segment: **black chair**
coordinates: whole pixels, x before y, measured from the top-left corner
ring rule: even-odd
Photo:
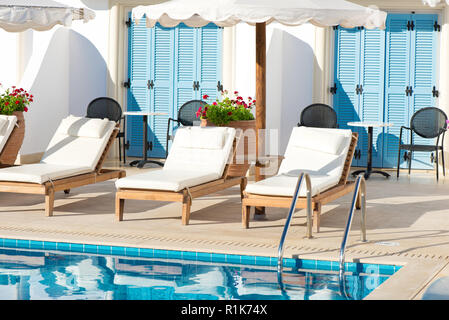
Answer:
[[[179,109],[177,119],[169,118],[167,128],[166,151],[166,158],[168,155],[168,148],[169,140],[173,140],[174,135],[170,135],[170,122],[176,122],[180,125],[185,126],[193,126],[195,121],[196,122],[200,120],[196,114],[199,108],[204,107],[207,103],[201,100],[190,100],[183,104]]]
[[[300,121],[297,126],[315,127],[322,128],[338,128],[337,119],[337,115],[334,109],[328,105],[319,103],[315,103],[308,106],[302,110],[300,117]]]
[[[113,99],[108,97],[100,97],[95,99],[90,102],[87,108],[87,118],[98,118],[102,119],[107,118],[112,121],[114,121],[121,124],[121,121],[125,119],[122,115],[122,109],[119,103]],[[129,149],[129,143],[125,143],[125,121],[123,121],[123,131],[118,132],[117,136],[119,143],[119,159],[121,162],[122,158],[121,152],[123,152],[123,157],[123,162],[126,163],[126,158],[125,149]],[[122,144],[123,146],[123,151],[122,150]]]
[[[441,150],[442,155],[443,175],[445,175],[444,156],[444,151],[443,147],[444,143],[444,136],[447,126],[446,122],[447,116],[441,109],[433,107],[426,107],[415,112],[410,121],[410,127],[401,126],[400,130],[397,173],[397,177],[399,177],[400,161],[401,150],[405,150],[407,151],[404,155],[404,159],[408,161],[408,170],[410,175],[411,169],[411,165],[413,152],[417,151],[422,152],[435,152],[436,172],[436,176],[437,182],[439,177],[438,168],[438,155]],[[433,139],[437,138],[435,145],[421,145],[413,143],[413,135],[414,133],[423,138],[428,139]],[[403,129],[409,130],[410,134],[410,144],[402,144],[402,139]],[[441,146],[440,143],[440,136],[441,138]]]

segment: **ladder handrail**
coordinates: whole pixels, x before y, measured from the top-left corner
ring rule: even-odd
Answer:
[[[349,214],[340,249],[340,255],[339,260],[340,262],[339,267],[340,273],[340,277],[344,277],[345,267],[344,268],[345,260],[345,249],[349,231],[351,227],[354,212],[358,201],[360,201],[361,211],[361,241],[366,243],[366,181],[361,173],[356,179],[354,192]]]
[[[296,208],[296,204],[303,179],[305,178],[306,182],[307,212],[307,237],[312,239],[312,225],[311,221],[312,217],[311,192],[311,184],[310,177],[307,173],[301,172],[298,178],[295,190],[293,196],[291,205],[280,241],[278,249],[278,276],[282,272],[283,264],[284,243],[288,232],[293,214]]]

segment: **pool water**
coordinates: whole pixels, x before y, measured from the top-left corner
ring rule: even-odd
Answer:
[[[329,270],[301,269],[300,259],[293,267],[284,267],[281,283],[275,266],[263,266],[183,260],[179,259],[146,258],[37,250],[0,248],[0,299],[35,300],[60,299],[125,300],[216,300],[220,299],[257,300],[301,300],[324,299],[329,300],[352,299],[362,299],[394,273],[393,268],[388,268],[386,274],[379,274],[379,265],[356,265],[353,272],[346,272],[343,288],[337,272]]]

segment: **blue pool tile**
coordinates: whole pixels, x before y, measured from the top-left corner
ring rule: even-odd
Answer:
[[[316,269],[317,267],[317,261],[315,260],[301,260],[301,267],[299,268],[306,269]]]
[[[46,241],[44,243],[44,249],[47,250],[56,250],[57,247],[56,242],[52,242]]]
[[[255,265],[256,263],[256,261],[255,256],[242,255],[241,258],[241,262],[242,264]]]
[[[283,258],[283,266],[289,268],[295,268],[297,264],[296,263],[296,259],[287,258]]]
[[[83,252],[84,248],[83,244],[78,244],[75,243],[71,244],[70,250],[76,252]]]
[[[182,254],[182,258],[186,260],[196,260],[197,258],[197,253],[195,252],[183,251]]]
[[[196,255],[196,260],[199,261],[207,262],[211,262],[212,258],[212,257],[211,253],[203,252],[197,252]]]
[[[322,270],[331,270],[332,262],[330,261],[320,260],[318,261],[317,262],[317,269]]]
[[[270,257],[258,256],[257,255],[255,259],[256,265],[266,266],[269,266],[270,264]]]
[[[111,254],[112,248],[111,250],[111,246],[107,246],[99,245],[98,248],[98,253],[101,254]]]
[[[43,243],[42,241],[38,241],[30,240],[30,249],[43,249]]]
[[[68,251],[70,251],[71,247],[70,243],[60,242],[58,242],[57,245],[57,250]]]
[[[157,258],[167,258],[168,253],[167,250],[155,249],[154,250],[154,257]]]
[[[4,246],[7,247],[16,248],[17,244],[17,240],[13,239],[4,239]]]
[[[117,246],[113,246],[111,249],[112,255],[119,255],[124,256],[125,254],[125,248],[123,247]]]
[[[86,244],[84,246],[84,252],[87,253],[97,253],[98,251],[98,249],[96,245]]]
[[[171,250],[167,250],[167,258],[174,259],[182,259],[182,253],[181,251]]]
[[[126,256],[137,257],[139,256],[139,249],[134,247],[125,247],[125,254]]]
[[[139,252],[139,254],[141,257],[152,258],[154,255],[153,249],[143,248],[141,248]]]
[[[17,240],[17,247],[20,248],[29,248],[30,242],[29,240]]]
[[[230,255],[226,255],[226,262],[229,263],[236,264],[240,264],[241,262],[241,257],[240,255],[228,254]]]
[[[226,255],[224,254],[216,253],[212,253],[212,262],[222,262],[220,263],[226,262]]]
[[[389,265],[379,265],[379,273],[383,275],[391,275],[395,272],[394,267],[395,266]]]

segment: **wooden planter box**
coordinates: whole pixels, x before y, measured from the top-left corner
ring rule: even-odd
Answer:
[[[233,177],[244,177],[249,169],[251,160],[255,161],[256,157],[256,120],[248,120],[246,121],[232,121],[225,125],[227,127],[231,127],[236,129],[236,137],[238,137],[242,134],[240,139],[237,144],[236,149],[237,149],[232,162],[229,167],[228,176]],[[207,121],[207,119],[201,119],[201,127],[210,126],[216,126],[212,123]]]
[[[0,155],[0,164],[4,164],[13,165],[16,159],[23,142],[25,133],[25,122],[23,112],[16,111],[12,113],[17,117],[17,125],[13,130]]]

